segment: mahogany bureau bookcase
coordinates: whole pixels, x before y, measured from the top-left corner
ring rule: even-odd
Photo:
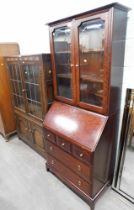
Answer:
[[[5,61],[4,56],[10,56],[19,55],[20,53],[20,51],[18,43],[12,42],[2,42],[4,43],[0,43],[0,134],[1,134],[5,137],[6,141],[7,141],[10,136],[11,135],[15,133],[16,133],[16,126],[14,114],[11,97],[10,91],[10,87],[9,83],[10,83],[7,72],[6,62]]]
[[[17,127],[17,131],[19,138],[23,140],[34,149],[42,155],[45,156],[46,152],[45,152],[43,128],[42,127],[43,120],[46,113],[52,102],[53,98],[52,75],[50,56],[50,54],[38,54],[36,55],[28,55],[17,57],[7,57],[6,59],[10,81],[11,87],[11,93],[13,101]]]
[[[50,29],[50,39],[52,63],[53,75],[54,93],[55,101],[48,112],[44,120],[44,130],[46,142],[47,154],[47,169],[53,173],[89,204],[92,210],[94,209],[95,202],[106,188],[111,181],[113,172],[115,151],[115,147],[117,139],[120,104],[123,70],[125,42],[127,19],[128,8],[117,3],[113,3],[93,10],[49,23]]]

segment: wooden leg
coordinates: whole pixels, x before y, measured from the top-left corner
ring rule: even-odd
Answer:
[[[5,142],[8,142],[9,140],[7,136],[5,139]]]
[[[91,210],[94,210],[95,208],[95,203],[92,203],[90,206]]]
[[[47,163],[46,164],[46,170],[49,172],[50,171]]]

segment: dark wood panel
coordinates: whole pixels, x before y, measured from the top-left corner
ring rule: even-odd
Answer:
[[[4,126],[4,125],[1,113],[0,114],[0,133],[4,135],[5,135]]]
[[[30,120],[32,119],[25,114],[21,115],[17,114],[16,116],[17,124],[17,132],[20,139],[21,139],[36,151],[44,157],[46,158],[45,140],[44,134],[43,131],[42,124],[41,126],[37,125],[39,124]]]
[[[91,182],[91,176],[92,170],[92,166],[88,166],[84,164],[80,161],[70,155],[66,153],[61,149],[60,149],[56,146],[48,141],[47,144],[47,150],[49,154],[53,156],[58,160],[64,164],[62,165],[64,165],[70,169],[75,173],[79,175],[80,177],[84,178],[87,182]]]
[[[27,140],[31,142],[31,133],[29,131],[30,128],[27,120],[26,119],[16,115],[17,129],[17,130],[19,137],[25,140]]]
[[[55,143],[56,141],[56,136],[51,132],[45,129],[45,135],[46,139],[47,139],[52,142]]]
[[[72,145],[72,154],[77,158],[83,162],[84,162],[89,165],[90,164],[92,164],[92,154],[89,152],[82,149],[84,148],[80,147],[76,146],[77,145]]]
[[[83,146],[84,149],[88,151],[94,151],[96,147],[103,130],[107,121],[108,116],[104,116],[83,110],[75,107],[58,102],[54,102],[47,114],[43,123],[45,128],[48,129],[58,136],[67,139],[71,141],[77,145]]]
[[[90,195],[90,191],[91,189],[90,184],[85,181],[78,176],[62,164],[54,158],[52,156],[48,155],[48,162],[47,162],[49,166],[49,169],[53,171],[55,174],[56,172],[60,175],[59,176],[63,178],[66,183],[66,184],[73,185],[75,188],[76,189],[81,192],[87,195]]]
[[[33,137],[33,139],[35,146],[37,146],[41,148],[43,150],[45,148],[44,143],[44,136],[42,127],[40,127],[34,124],[31,124],[31,128]]]
[[[65,151],[69,152],[70,154],[71,150],[71,144],[63,139],[57,136],[56,139],[57,145],[63,149]]]
[[[1,120],[1,124],[2,128],[0,129],[2,134],[6,137],[10,135],[11,133],[16,132],[16,125],[14,115],[12,102],[11,97],[10,89],[9,80],[7,72],[7,67],[5,62],[4,57],[0,57],[0,104]]]

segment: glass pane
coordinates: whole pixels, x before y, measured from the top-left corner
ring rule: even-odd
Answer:
[[[11,83],[11,87],[12,91],[11,89],[13,96],[14,102],[13,102],[16,108],[18,108],[24,110],[25,106],[24,108],[24,100],[22,96],[23,95],[22,92],[22,85],[20,73],[19,69],[19,65],[14,63],[8,65],[9,69],[10,79]]]
[[[40,96],[39,77],[39,65],[35,64],[25,64],[24,66],[23,64],[24,79],[26,91],[27,100],[28,104],[28,113],[29,113],[37,117],[42,118],[41,100]]]
[[[24,110],[24,101],[22,97],[18,97],[17,95],[18,101],[18,106],[19,108]]]
[[[28,100],[28,103],[29,113],[36,116],[40,118],[42,118],[42,113],[41,104],[38,102],[32,100]]]
[[[13,79],[13,76],[12,65],[9,64],[8,68],[9,67],[10,78]]]
[[[19,66],[18,65],[14,65],[14,68],[13,66],[15,73],[15,79],[20,81],[20,77]]]
[[[12,81],[13,86],[12,84],[13,90],[13,92],[18,95],[22,96],[22,85],[20,81]]]
[[[63,97],[71,99],[72,97],[72,76],[70,59],[70,55],[71,37],[71,31],[69,27],[63,27],[55,30],[53,34],[54,45],[55,55],[56,72],[57,82],[57,91],[59,96],[63,96]]]
[[[103,92],[103,86],[104,66],[104,62],[103,64],[104,56],[104,21],[100,19],[96,19],[96,20],[87,21],[82,23],[79,28],[79,40],[80,68],[80,101],[94,105],[98,106],[102,106]]]
[[[39,69],[37,68],[39,68],[37,64],[25,64],[27,65],[23,65],[24,77],[25,81],[27,82],[39,84]]]
[[[15,107],[20,109],[24,110],[24,102],[23,98],[18,96],[19,95],[15,95],[13,94],[14,99],[14,103]]]
[[[14,96],[14,104],[16,108],[18,106],[17,99],[16,95],[12,95]]]
[[[33,100],[39,102],[40,102],[40,96],[39,85],[37,85],[26,83],[26,90],[27,98],[31,100]]]
[[[16,94],[16,90],[14,81],[11,81],[12,93]]]

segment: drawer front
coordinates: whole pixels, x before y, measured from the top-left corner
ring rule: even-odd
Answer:
[[[64,181],[67,185],[71,185],[71,187],[73,186],[76,191],[76,189],[83,193],[87,195],[90,195],[90,191],[91,187],[89,183],[88,183],[84,180],[74,173],[69,169],[57,160],[51,156],[49,154],[48,157],[48,162],[47,162],[50,169],[50,170],[60,177],[60,178],[64,180]]]
[[[91,164],[91,154],[88,152],[87,152],[81,148],[77,146],[73,145],[72,146],[72,152],[75,157],[84,162],[88,164]]]
[[[56,142],[56,139],[54,134],[47,130],[45,130],[45,135],[46,139],[54,143]]]
[[[71,146],[70,143],[66,141],[59,137],[56,137],[56,141],[58,146],[62,148],[64,150],[70,153],[71,149],[70,150]]]
[[[88,166],[80,161],[76,159],[59,148],[53,144],[49,142],[47,142],[47,152],[61,162],[67,167],[84,179],[88,182],[92,181],[91,180],[92,167],[90,166]]]

